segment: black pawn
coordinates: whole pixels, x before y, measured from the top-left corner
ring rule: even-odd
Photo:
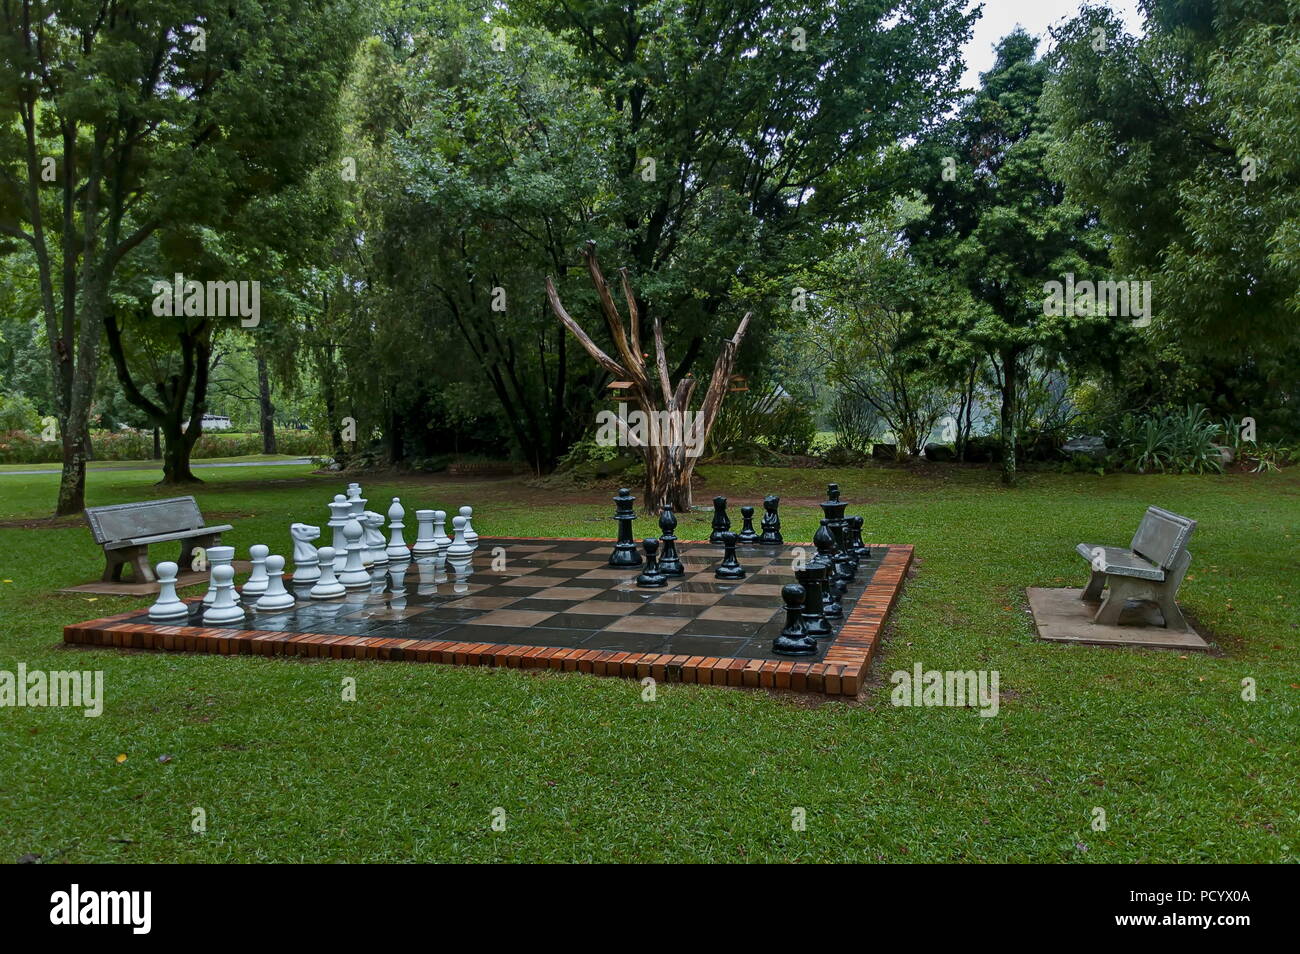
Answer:
[[[677,525],[677,520],[671,507],[665,507],[661,513],[659,524],[661,531],[660,541],[663,547],[663,551],[658,563],[658,572],[667,577],[685,577],[685,571],[676,548],[677,539],[674,532]]]
[[[780,545],[784,542],[780,531],[781,525],[778,510],[780,498],[774,495],[769,495],[764,500],[764,514],[762,518],[760,542],[763,544]]]
[[[722,562],[715,571],[715,578],[726,580],[736,580],[745,578],[746,572],[738,561],[736,553],[737,539],[737,533],[726,531],[721,534],[724,549],[724,556]]]
[[[815,638],[832,636],[832,629],[822,613],[823,600],[821,581],[822,570],[819,564],[814,563],[795,571],[796,577],[805,590],[805,600],[802,617],[806,633]]]
[[[772,652],[783,655],[798,656],[814,655],[818,649],[814,638],[808,635],[802,617],[803,608],[806,598],[805,588],[795,583],[785,585],[782,589],[781,593],[786,613],[786,625],[772,643]]]
[[[811,564],[819,570],[823,593],[823,616],[829,619],[843,619],[843,608],[839,600],[836,588],[831,583],[831,570],[829,566],[815,559]]]
[[[742,520],[743,520],[742,529],[738,537],[740,544],[752,545],[758,542],[758,535],[755,530],[753,525],[754,509],[752,506],[744,506],[741,508]]]
[[[716,545],[722,543],[722,535],[730,530],[731,523],[726,511],[727,497],[717,495],[714,499],[714,513],[712,523],[712,532],[709,538],[709,542]]]
[[[864,523],[863,517],[855,515],[847,518],[849,525],[849,548],[862,559],[869,559],[871,554],[870,549],[863,541],[862,534]]]
[[[657,557],[659,546],[659,540],[652,538],[648,538],[643,541],[645,556],[645,568],[635,579],[637,587],[654,588],[666,586],[667,578],[657,567]]]
[[[616,504],[616,512],[614,517],[618,522],[618,538],[608,562],[611,567],[633,567],[641,565],[642,559],[637,547],[633,533],[632,523],[635,517],[634,503],[636,498],[625,488],[621,488],[613,499]]]

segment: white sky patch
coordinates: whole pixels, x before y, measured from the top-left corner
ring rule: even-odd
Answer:
[[[1048,28],[1072,18],[1084,4],[1081,0],[984,0],[982,16],[975,22],[972,39],[963,48],[966,70],[962,78],[962,87],[969,89],[979,88],[979,74],[993,67],[995,44],[1019,25],[1032,35],[1043,38],[1039,48],[1040,55],[1049,49]],[[1136,0],[1109,0],[1105,4],[1120,15],[1128,31],[1136,36],[1142,32],[1143,20]],[[1100,0],[1094,0],[1094,5],[1104,5]]]

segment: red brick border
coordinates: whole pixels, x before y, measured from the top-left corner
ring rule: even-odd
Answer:
[[[66,644],[164,651],[180,651],[234,655],[299,656],[344,659],[370,659],[550,669],[638,679],[648,676],[661,681],[758,688],[775,688],[856,697],[863,684],[885,622],[894,606],[913,558],[912,545],[891,545],[821,661],[805,662],[604,651],[514,645],[177,626],[123,622],[140,614],[138,610],[66,626],[63,635]],[[599,540],[605,538],[511,538],[542,540]]]

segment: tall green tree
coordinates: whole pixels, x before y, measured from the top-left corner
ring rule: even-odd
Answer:
[[[1017,469],[1017,416],[1026,363],[1032,355],[1087,354],[1114,331],[1114,318],[1072,312],[1051,316],[1045,306],[1045,282],[1063,281],[1068,272],[1084,274],[1101,258],[1101,243],[1094,217],[1087,209],[1066,199],[1064,186],[1047,172],[1044,162],[1051,140],[1038,102],[1048,75],[1048,64],[1037,56],[1037,40],[1019,29],[999,42],[994,66],[981,76],[981,86],[957,114],[911,149],[914,173],[927,209],[905,229],[913,254],[932,268],[951,271],[968,290],[977,307],[946,312],[929,311],[936,343],[955,336],[977,344],[987,353],[1000,397],[1003,482],[1014,483]]]
[[[1054,74],[1043,99],[1053,122],[1052,167],[1075,201],[1097,206],[1110,236],[1115,267],[1153,279],[1154,319],[1142,350],[1124,370],[1134,401],[1205,402],[1232,416],[1253,415],[1278,436],[1292,436],[1300,425],[1293,396],[1300,391],[1300,198],[1300,169],[1294,144],[1300,128],[1295,76],[1300,64],[1300,5],[1294,0],[1148,0],[1144,34],[1132,37],[1108,8],[1089,7],[1059,31]]]
[[[89,0],[25,0],[0,6],[0,234],[31,247],[36,261],[63,447],[63,468],[56,513],[73,513],[83,508],[90,403],[118,269],[146,243],[171,230],[224,229],[254,196],[274,191],[312,166],[317,140],[310,132],[329,109],[355,46],[359,22],[353,0],[228,0],[223,3],[146,0],[126,6]]]

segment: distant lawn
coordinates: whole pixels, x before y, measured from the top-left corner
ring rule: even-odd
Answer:
[[[125,468],[161,471],[163,464],[162,460],[96,460],[88,463],[88,470],[120,469]],[[262,462],[282,460],[295,460],[308,455],[273,455],[258,454],[215,458],[192,458],[193,465],[225,463]],[[32,463],[30,464],[0,464],[0,473],[15,471],[30,471],[35,470],[61,472],[61,463]]]
[[[1029,475],[1018,490],[1004,490],[990,470],[962,468],[828,470],[705,467],[699,502],[725,492],[738,504],[779,492],[788,539],[809,539],[827,479],[837,479],[874,541],[915,543],[917,563],[862,704],[670,684],[647,704],[635,682],[578,675],[416,665],[63,649],[63,624],[143,606],[144,599],[51,595],[56,588],[97,577],[102,559],[83,526],[31,529],[11,525],[49,513],[54,488],[47,477],[1,477],[0,668],[103,669],[108,700],[100,719],[54,708],[0,710],[0,862],[33,853],[48,861],[398,861],[402,860],[1295,862],[1300,859],[1300,540],[1300,471],[1219,477]],[[1030,585],[1082,585],[1086,569],[1073,550],[1079,541],[1126,543],[1146,506],[1155,503],[1199,519],[1183,603],[1220,655],[1060,646],[1034,640],[1023,591]],[[407,508],[476,506],[476,526],[484,534],[612,536],[612,487],[571,493],[533,491],[524,480],[437,477],[365,484],[372,510],[399,494]],[[291,467],[204,470],[196,495],[205,511],[237,526],[226,542],[289,552],[288,524],[326,521],[326,503],[346,480]],[[990,720],[971,710],[894,708],[887,675],[917,663],[936,669],[997,669],[1001,674],[1002,712]],[[163,496],[151,472],[91,474],[91,504]],[[698,541],[709,532],[706,513],[684,517],[678,535]],[[357,702],[339,699],[344,677],[357,679]],[[190,831],[195,807],[207,812],[207,833]],[[806,809],[807,831],[791,830],[792,809]],[[1257,702],[1240,698],[1244,678],[1257,682]],[[492,831],[492,811],[505,809],[506,831]],[[1091,830],[1096,808],[1106,811],[1107,831]]]

